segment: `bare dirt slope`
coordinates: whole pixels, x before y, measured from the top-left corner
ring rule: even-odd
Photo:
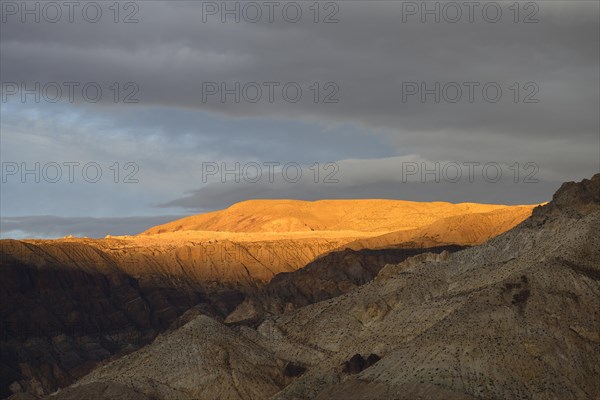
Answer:
[[[142,353],[126,356],[91,373],[70,389],[88,395],[90,386],[102,382],[125,386],[157,399],[170,398],[163,389],[176,390],[179,399],[263,399],[272,393],[272,399],[506,399],[598,399],[600,394],[600,288],[600,179],[600,173],[589,180],[563,185],[550,204],[536,209],[531,217],[517,227],[480,245],[456,253],[424,254],[382,269],[374,281],[341,296],[301,308],[295,312],[266,320],[255,330],[248,327],[227,328],[206,317],[199,318],[145,348]],[[219,370],[219,381],[205,379]],[[215,329],[220,335],[204,335],[208,329]],[[181,352],[184,342],[194,351]],[[236,354],[234,367],[227,354]],[[297,377],[286,381],[291,370]],[[215,352],[209,359],[197,358]],[[261,362],[254,360],[261,351]],[[276,393],[282,382],[286,386]]]
[[[370,200],[330,200],[310,201],[288,200],[251,200],[238,203],[224,210],[192,216],[151,228],[141,235],[149,235],[170,232],[193,231],[260,232],[325,231],[387,232],[424,227],[442,218],[460,215],[480,213],[513,208],[501,205],[467,203],[455,204],[444,202],[416,202],[396,200]]]

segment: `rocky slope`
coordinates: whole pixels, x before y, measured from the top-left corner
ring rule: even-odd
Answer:
[[[532,211],[530,206],[514,206],[510,208],[503,208],[485,212],[478,212],[467,214],[455,215],[441,218],[427,225],[418,228],[398,231],[354,241],[345,245],[345,247],[356,249],[366,249],[389,248],[401,243],[401,246],[438,246],[450,244],[468,245],[479,244],[512,228],[530,216]]]
[[[384,267],[373,281],[343,295],[301,308],[289,314],[268,318],[255,329],[246,326],[227,327],[207,316],[194,318],[180,329],[165,335],[140,351],[123,357],[92,372],[70,388],[51,398],[106,398],[94,391],[97,385],[124,387],[149,398],[210,399],[476,399],[599,399],[600,393],[600,284],[600,174],[587,181],[563,185],[550,204],[536,209],[532,217],[513,229],[478,246],[454,253],[424,254]]]
[[[12,391],[27,391],[40,395],[64,386],[88,372],[101,360],[118,357],[147,343],[163,332],[187,310],[198,304],[197,312],[222,320],[248,297],[227,322],[258,322],[265,315],[291,309],[342,294],[370,280],[386,262],[396,262],[420,252],[428,242],[475,244],[500,231],[508,229],[531,214],[532,206],[513,206],[437,203],[422,203],[380,200],[306,202],[288,201],[253,201],[241,203],[222,211],[186,218],[133,237],[111,237],[101,240],[70,238],[55,240],[0,241],[0,349],[2,356],[0,367],[0,394],[4,397]],[[352,242],[352,248],[363,249],[356,241],[382,236],[391,235],[378,243],[380,247],[399,246],[406,240],[415,250],[358,254],[341,252],[308,267],[308,272],[279,277],[261,293],[261,288],[279,273],[292,273],[335,249],[342,249]],[[464,239],[434,227],[447,218],[458,218]],[[440,236],[434,238],[424,235],[431,226]],[[390,234],[398,228],[410,233],[400,237]]]
[[[166,280],[162,284],[156,279],[137,279],[120,271],[108,257],[99,257],[99,253],[85,254],[86,259],[95,261],[87,266],[47,261],[61,259],[54,249],[40,248],[30,243],[4,241],[5,251],[0,264],[4,274],[0,287],[0,315],[3,397],[12,391],[26,391],[40,395],[65,386],[89,371],[101,360],[125,354],[146,344],[172,324],[177,326],[190,318],[176,319],[193,306],[196,314],[206,314],[221,319],[230,314],[226,322],[257,323],[265,314],[296,307],[339,295],[371,280],[387,262],[397,262],[428,249],[367,250],[335,252],[317,259],[304,269],[279,275],[263,289],[243,292],[234,290],[207,291],[188,282]],[[9,257],[21,246],[26,248],[19,251],[27,255],[28,265]],[[246,299],[234,312],[229,314],[242,300],[245,294]],[[44,257],[36,257],[44,250],[48,251]],[[248,316],[248,304],[253,312]],[[459,246],[447,248],[457,250]]]
[[[317,258],[334,250],[350,247],[356,250],[375,247],[387,248],[410,243],[410,247],[419,248],[439,244],[478,244],[497,234],[509,229],[529,216],[534,206],[505,206],[497,205],[405,202],[393,200],[333,200],[310,202],[286,200],[261,200],[243,202],[224,210],[186,218],[153,228],[137,236],[112,237],[100,240],[69,238],[56,240],[0,241],[0,250],[19,262],[41,266],[52,263],[71,269],[90,271],[119,271],[140,280],[176,284],[182,282],[191,283],[205,289],[236,287],[254,287],[270,280],[278,273],[295,271]],[[377,242],[369,242],[370,237]],[[446,222],[450,217],[452,224]]]
[[[167,283],[159,285],[138,280],[97,259],[95,260],[97,268],[70,268],[46,255],[44,264],[25,263],[10,257],[9,253],[3,253],[0,262],[2,277],[0,281],[0,369],[2,397],[8,396],[11,391],[26,390],[40,395],[64,386],[88,372],[101,360],[130,352],[153,340],[159,332],[163,331],[189,308],[200,303],[205,313],[218,317],[225,317],[243,298],[242,293],[230,292],[214,293],[209,297],[191,285],[172,286]],[[5,242],[5,246],[26,246],[26,244]],[[28,251],[34,253],[40,250],[29,246]],[[94,260],[93,255],[88,254],[88,260]]]
[[[262,321],[266,316],[289,313],[298,308],[344,294],[372,280],[386,264],[398,263],[412,256],[428,252],[437,253],[445,251],[453,252],[465,248],[455,245],[428,248],[400,248],[375,250],[365,249],[356,251],[349,248],[341,251],[335,251],[316,259],[303,268],[293,272],[278,274],[267,284],[255,292],[248,294],[244,300],[226,319],[225,323],[249,323],[254,325]]]

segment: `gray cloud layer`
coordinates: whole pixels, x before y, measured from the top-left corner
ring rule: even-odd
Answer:
[[[416,15],[402,22],[402,1],[339,1],[339,24],[312,23],[311,2],[301,2],[305,16],[295,25],[277,17],[275,23],[220,22],[215,16],[202,23],[202,2],[139,1],[138,24],[115,24],[105,2],[103,19],[94,25],[77,18],[74,23],[22,23],[13,15],[0,25],[1,81],[12,82],[99,82],[104,89],[103,101],[96,105],[78,101],[67,106],[72,113],[90,119],[90,124],[73,126],[40,114],[31,100],[20,106],[33,108],[31,122],[16,129],[18,122],[3,123],[3,158],[8,142],[19,159],[37,159],[48,149],[65,161],[71,153],[94,160],[140,160],[145,180],[127,195],[127,203],[108,208],[138,215],[135,194],[145,203],[196,210],[221,208],[233,202],[254,197],[318,198],[337,197],[383,197],[421,200],[480,201],[499,203],[530,203],[547,200],[560,181],[585,178],[600,170],[599,2],[577,1],[538,1],[537,23],[513,22],[512,1],[498,1],[504,15],[498,24],[484,21],[479,7],[472,24],[464,14],[460,23],[421,23]],[[513,185],[509,178],[493,185],[482,182],[467,184],[400,185],[393,165],[371,166],[369,159],[411,155],[417,160],[436,161],[536,162],[543,182],[532,185]],[[338,161],[343,177],[339,185],[328,186],[307,184],[243,185],[197,182],[200,161],[246,162],[250,160],[287,162]],[[304,90],[301,102],[290,104],[277,95],[275,103],[221,102],[215,98],[203,103],[201,82],[298,82]],[[425,101],[414,95],[403,103],[403,82],[423,83],[479,82],[472,104],[465,90],[459,103]],[[140,104],[111,104],[110,83],[136,82]],[[313,103],[310,84],[331,81],[339,85],[338,104]],[[482,99],[481,87],[488,82],[495,82],[504,90],[501,100],[493,104]],[[15,196],[9,197],[16,205],[3,208],[15,215],[24,215]],[[519,82],[519,101],[515,104],[511,87]],[[520,21],[532,11],[520,2]],[[355,169],[342,160],[363,158]],[[539,103],[522,102],[531,92]],[[52,214],[62,202],[53,196]],[[339,134],[346,127],[353,127],[350,135]],[[114,198],[123,199],[123,189]],[[221,117],[227,124],[214,122]]]
[[[401,21],[402,2],[340,2],[339,24],[314,24],[308,17],[295,24],[281,22],[272,24],[220,23],[211,18],[207,24],[201,22],[201,5],[193,2],[148,2],[140,4],[139,24],[117,24],[104,20],[97,24],[20,24],[11,19],[2,27],[2,61],[3,81],[70,81],[103,83],[133,81],[140,86],[139,98],[142,103],[197,108],[233,116],[260,115],[321,120],[327,123],[353,122],[387,130],[410,145],[426,150],[429,144],[418,143],[418,139],[435,138],[449,144],[446,132],[469,134],[474,138],[496,138],[497,142],[516,140],[523,136],[543,140],[565,140],[566,136],[590,143],[597,138],[598,118],[598,3],[585,1],[565,2],[540,2],[539,24],[514,23],[508,9],[510,2],[500,2],[505,16],[498,24],[487,23],[478,17],[475,23],[426,23]],[[225,82],[299,82],[307,92],[299,104],[291,105],[278,97],[273,105],[263,101],[256,104],[213,101],[202,103],[201,83],[206,81]],[[427,82],[498,82],[505,93],[498,104],[489,104],[478,94],[475,103],[435,104],[416,101],[402,103],[402,85],[404,81]],[[340,86],[339,104],[313,104],[306,88],[315,81],[334,81]],[[513,104],[510,87],[514,82],[539,84],[538,104]]]
[[[263,165],[245,170],[240,166],[238,175],[224,174],[221,166],[215,164],[216,171],[207,177],[208,183],[199,189],[191,191],[185,196],[163,203],[160,207],[179,207],[196,211],[204,211],[222,208],[247,199],[275,199],[286,198],[308,200],[354,198],[378,198],[426,201],[472,202],[518,204],[533,204],[549,201],[561,182],[552,180],[549,174],[539,170],[537,165],[511,165],[472,160],[464,163],[454,161],[432,162],[413,155],[409,156],[374,159],[349,159],[330,164],[318,164],[318,175],[313,166],[303,166],[299,177],[296,167],[277,166],[270,170]]]
[[[467,199],[471,202],[496,204],[499,198],[505,195],[508,187],[513,204],[524,204],[541,203],[550,200],[546,194],[555,191],[561,184],[557,182],[545,182],[534,184],[528,184],[509,186],[506,181],[501,184],[485,184],[486,191],[482,191],[480,185],[469,184],[465,182],[457,183],[444,182],[439,184],[403,183],[395,181],[380,181],[356,186],[328,185],[289,185],[249,184],[245,183],[224,185],[216,184],[206,186],[185,197],[172,201],[164,205],[170,207],[176,206],[198,211],[205,211],[231,205],[250,198],[259,199],[277,199],[286,198],[306,200],[360,198],[369,199],[376,198],[421,201],[445,201],[458,203],[463,202]],[[444,192],[444,197],[440,199],[440,192]]]

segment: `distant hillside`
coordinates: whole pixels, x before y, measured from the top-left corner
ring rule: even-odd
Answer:
[[[330,200],[310,201],[288,200],[252,200],[235,204],[227,209],[188,217],[154,227],[141,234],[148,235],[172,232],[189,231],[263,232],[325,231],[389,232],[423,227],[443,218],[468,214],[483,213],[499,210],[509,210],[522,208],[510,206],[467,203],[455,204],[444,202],[417,202],[394,200]],[[534,206],[525,206],[530,211]]]

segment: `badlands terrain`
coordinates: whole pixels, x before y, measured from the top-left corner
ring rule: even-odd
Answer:
[[[2,241],[1,319],[2,323],[2,395],[18,399],[38,399],[62,387],[47,399],[595,399],[600,398],[600,242],[600,174],[591,180],[564,184],[549,203],[539,207],[362,200],[304,202],[298,201],[247,201],[221,211],[194,216],[159,226],[133,237],[113,237],[100,240],[83,239]]]

